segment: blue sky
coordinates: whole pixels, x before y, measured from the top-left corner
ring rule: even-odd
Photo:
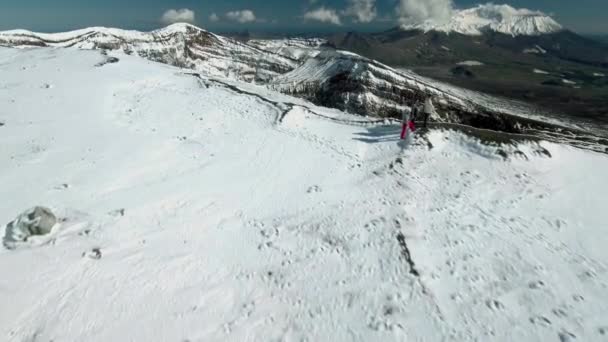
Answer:
[[[396,9],[400,1],[446,3],[451,0],[0,0],[0,30],[19,28],[41,31],[59,31],[90,26],[109,26],[145,30],[164,26],[161,18],[167,10],[189,9],[191,12],[178,12],[191,20],[194,13],[194,24],[216,31],[240,30],[279,31],[343,31],[352,29],[372,31],[386,29],[396,25],[398,18]],[[586,33],[608,33],[608,0],[506,0],[493,2],[544,11],[552,14],[560,23],[573,30]],[[359,18],[368,21],[365,17],[357,17],[354,13],[347,10],[353,2],[374,3],[376,10],[376,16],[369,22],[355,22]],[[465,8],[487,1],[461,0],[453,0],[455,8]],[[318,9],[323,6],[327,11],[315,12],[307,21],[304,14]],[[336,25],[336,15],[339,19],[341,25]],[[209,17],[213,14],[217,15],[213,20]],[[312,19],[324,18],[324,22]],[[249,9],[250,13],[242,12]]]

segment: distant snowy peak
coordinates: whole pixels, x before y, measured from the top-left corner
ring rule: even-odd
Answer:
[[[401,26],[402,29],[408,30],[439,31],[449,33],[454,32],[469,35],[480,35],[488,31],[492,31],[514,36],[520,36],[524,35],[533,36],[558,32],[564,28],[548,15],[538,11],[534,11],[526,9],[517,9],[507,5],[501,5],[487,4],[485,5],[479,5],[473,8],[455,11],[450,20],[446,22],[438,22],[434,20],[427,20],[422,23],[406,23]]]

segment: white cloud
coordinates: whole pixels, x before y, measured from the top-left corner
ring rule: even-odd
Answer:
[[[195,12],[189,9],[170,9],[165,12],[164,13],[161,18],[161,22],[167,25],[180,22],[191,23],[191,24],[195,22]]]
[[[454,11],[453,2],[452,0],[401,0],[397,8],[397,12],[400,22],[404,24],[419,23],[429,20],[438,23],[444,23],[449,21]]]
[[[215,13],[213,13],[209,16],[209,20],[212,22],[218,22],[220,20],[219,16]]]
[[[325,8],[324,6],[319,8],[305,13],[303,18],[307,20],[312,20],[326,23],[330,23],[336,25],[341,25],[341,20],[339,16],[334,9]]]
[[[226,17],[230,20],[239,22],[240,23],[245,23],[252,22],[256,21],[256,17],[253,11],[249,10],[241,10],[237,11],[231,11],[227,13],[226,12]]]
[[[345,11],[341,12],[345,15],[354,17],[356,22],[364,23],[368,23],[374,20],[377,15],[377,11],[375,5],[376,0],[349,0],[349,5]]]
[[[503,18],[510,18],[518,16],[540,16],[547,15],[542,12],[523,8],[517,9],[511,6],[507,5],[496,5],[492,3],[486,4],[481,4],[476,7],[481,16],[490,18],[491,17],[499,16]]]

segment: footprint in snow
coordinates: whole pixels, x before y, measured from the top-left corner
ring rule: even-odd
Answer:
[[[486,306],[492,310],[493,311],[500,311],[504,309],[504,304],[499,301],[495,299],[491,299],[486,301]]]
[[[576,338],[577,337],[573,334],[567,331],[563,331],[558,334],[558,335],[560,342],[570,342],[575,340]]]
[[[315,185],[308,188],[307,193],[311,194],[312,193],[317,193],[322,192],[322,188],[317,185]]]
[[[116,217],[124,217],[125,215],[125,209],[123,208],[115,210],[114,210],[108,213],[108,215]]]
[[[535,325],[547,327],[552,325],[552,322],[547,317],[541,316],[534,316],[529,319],[530,322]]]
[[[591,280],[597,276],[597,274],[594,270],[588,269],[578,275],[578,278],[582,281],[586,281]]]
[[[563,318],[568,317],[568,313],[564,309],[560,308],[556,308],[552,310],[552,312],[555,316],[559,318]]]
[[[82,253],[82,257],[87,257],[94,260],[98,260],[101,259],[102,255],[101,249],[99,248],[93,248],[93,249],[87,252]]]
[[[529,288],[535,290],[543,288],[545,285],[544,281],[538,280],[529,283]]]
[[[63,183],[54,187],[55,190],[64,190],[69,188],[69,184],[65,183]]]

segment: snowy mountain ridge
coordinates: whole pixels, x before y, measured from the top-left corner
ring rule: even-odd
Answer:
[[[194,70],[204,75],[267,85],[273,89],[307,98],[318,104],[359,114],[375,116],[399,116],[405,102],[420,100],[431,94],[440,97],[446,105],[453,109],[475,111],[468,98],[457,97],[426,82],[421,82],[412,75],[399,72],[385,65],[352,53],[321,47],[326,41],[318,39],[291,39],[272,41],[253,41],[247,44],[213,34],[203,29],[187,24],[175,24],[165,28],[149,32],[128,31],[110,28],[90,28],[65,33],[49,34],[37,33],[21,30],[0,32],[0,44],[19,47],[28,46],[57,47],[106,50],[134,54],[150,60]]]
[[[561,25],[548,15],[542,12],[525,9],[517,9],[508,5],[502,5],[486,4],[467,9],[455,11],[452,16],[447,22],[439,20],[429,19],[421,23],[404,23],[400,28],[407,30],[438,31],[448,33],[452,32],[467,35],[481,35],[485,32],[490,31],[501,33],[514,36],[534,36],[553,33],[563,30]]]
[[[192,70],[197,74],[214,78],[222,82],[245,82],[263,85],[270,89],[303,98],[317,105],[366,116],[385,118],[400,118],[402,112],[414,103],[423,101],[427,96],[434,96],[440,114],[436,120],[450,124],[462,124],[501,132],[523,133],[530,129],[552,132],[563,129],[577,128],[569,123],[551,119],[540,110],[521,103],[500,99],[477,92],[463,90],[432,80],[423,78],[412,72],[394,69],[377,61],[326,46],[324,40],[298,39],[244,43],[217,35],[189,24],[177,24],[150,32],[141,32],[107,28],[92,28],[64,33],[48,34],[19,30],[0,32],[0,45],[19,48],[28,47],[52,47],[91,50],[99,50],[115,59],[122,59],[121,55],[133,55],[153,61]]]
[[[146,42],[150,43],[157,42],[164,38],[166,39],[173,35],[186,35],[195,33],[208,35],[220,40],[223,38],[203,29],[190,24],[182,23],[169,25],[169,26],[148,32],[105,27],[89,27],[65,32],[47,33],[35,32],[23,29],[19,29],[4,31],[0,31],[0,41],[6,44],[17,45],[51,46],[54,47],[74,47],[85,49],[103,48],[103,43],[110,44],[115,44],[119,41],[126,42]]]
[[[176,23],[163,28],[152,31],[148,33],[135,30],[129,30],[99,26],[97,27],[91,27],[58,33],[38,33],[23,29],[10,30],[1,32],[2,36],[8,36],[12,35],[16,37],[21,37],[25,39],[38,40],[54,40],[58,43],[77,40],[84,37],[85,38],[94,34],[102,34],[108,36],[120,37],[124,39],[140,40],[145,41],[156,35],[162,36],[175,33],[187,33],[191,30],[194,30],[211,33],[203,29],[187,23]]]
[[[16,30],[0,32],[0,45],[14,46],[69,47],[84,49],[117,50],[129,54],[133,54],[158,62],[193,69],[210,75],[221,76],[229,76],[236,73],[242,79],[248,81],[266,81],[275,76],[293,69],[297,66],[297,62],[289,57],[283,56],[223,37],[189,24],[180,23],[149,32],[143,32],[101,27],[88,28],[62,33],[37,33],[24,30]]]

